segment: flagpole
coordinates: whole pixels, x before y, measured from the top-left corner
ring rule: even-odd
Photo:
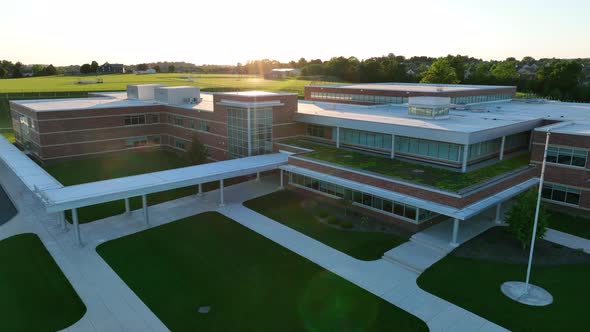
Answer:
[[[542,193],[544,178],[548,148],[550,136],[550,129],[547,129],[546,140],[545,144],[540,177],[538,193],[536,208],[535,212],[533,230],[530,248],[529,259],[528,263],[527,270],[524,293],[527,294],[529,290],[529,284],[532,264],[534,247],[535,245],[536,236],[538,221]]]

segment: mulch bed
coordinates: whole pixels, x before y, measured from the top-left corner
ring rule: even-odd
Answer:
[[[459,257],[518,264],[528,264],[529,248],[523,249],[520,243],[507,231],[507,227],[494,227],[457,248],[452,254]],[[590,263],[590,255],[581,251],[562,246],[558,244],[544,240],[537,240],[535,246],[533,261],[533,265],[550,266],[568,264],[573,264]]]

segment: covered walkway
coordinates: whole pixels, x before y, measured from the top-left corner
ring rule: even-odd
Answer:
[[[180,168],[132,176],[80,184],[65,187],[25,154],[0,135],[0,159],[25,185],[36,197],[40,199],[48,213],[58,213],[59,217],[64,228],[66,223],[65,216],[65,210],[71,210],[75,241],[78,246],[82,246],[77,208],[118,200],[124,200],[127,215],[131,212],[129,198],[138,196],[142,197],[142,212],[144,223],[148,225],[150,220],[147,199],[148,194],[192,186],[198,186],[197,197],[202,195],[202,184],[210,182],[219,181],[219,206],[224,206],[224,180],[232,178],[256,174],[258,179],[261,172],[275,170],[288,162],[288,154],[282,153],[254,156]],[[281,186],[283,186],[281,169]]]

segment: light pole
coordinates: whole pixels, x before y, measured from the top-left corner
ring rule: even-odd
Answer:
[[[514,300],[524,304],[536,306],[543,306],[551,304],[553,301],[551,294],[542,288],[534,285],[530,285],[530,277],[535,243],[538,224],[538,220],[543,187],[546,164],[547,154],[550,136],[550,128],[547,130],[541,169],[536,207],[533,226],[533,230],[528,261],[525,283],[514,281],[505,282],[501,285],[501,289],[504,294]]]

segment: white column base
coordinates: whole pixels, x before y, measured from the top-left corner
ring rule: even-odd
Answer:
[[[201,197],[203,196],[202,185],[203,184],[198,184],[198,191],[196,195],[197,197]]]
[[[459,219],[455,218],[453,222],[453,229],[451,242],[448,244],[453,247],[458,247],[459,245],[458,241],[459,223]]]
[[[144,221],[147,226],[149,226],[149,215],[147,201],[147,197],[146,195],[142,195],[142,205],[144,217]]]

